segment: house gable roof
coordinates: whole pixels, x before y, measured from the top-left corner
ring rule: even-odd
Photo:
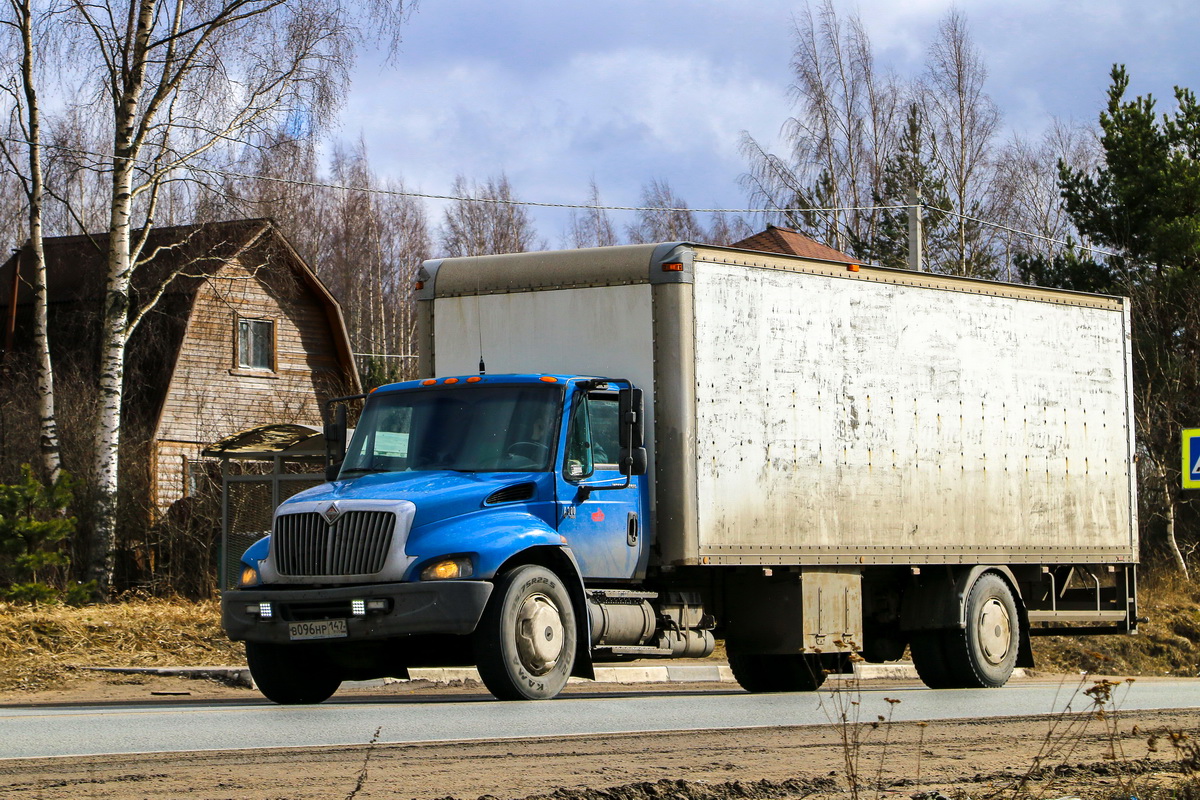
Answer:
[[[327,319],[337,358],[355,393],[360,391],[359,379],[340,305],[270,219],[249,219],[152,229],[142,251],[141,263],[135,271],[130,296],[134,314],[153,301],[156,305],[134,334],[140,346],[130,354],[129,373],[141,376],[127,385],[128,401],[145,415],[147,423],[156,418],[199,289],[233,260],[248,261],[257,268],[267,266],[290,273],[316,300]],[[86,362],[94,361],[98,344],[98,320],[105,288],[107,234],[47,238],[45,242],[48,298],[52,318],[51,344],[58,353],[73,349],[71,357]],[[24,247],[0,267],[0,318],[6,331],[13,311],[27,319],[32,299],[31,266]],[[13,278],[17,277],[17,308],[12,308]],[[70,332],[66,334],[55,323],[69,322]]]
[[[843,252],[820,243],[792,229],[769,225],[766,230],[730,245],[733,248],[799,256],[812,259],[848,264],[863,264],[867,263]]]

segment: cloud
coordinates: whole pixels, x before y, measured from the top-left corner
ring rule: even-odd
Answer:
[[[742,167],[737,151],[738,134],[748,127],[772,136],[786,112],[783,90],[739,68],[730,69],[702,53],[668,52],[632,47],[605,52],[582,52],[564,61],[554,70],[528,73],[507,64],[466,57],[446,66],[402,70],[379,81],[370,93],[357,93],[346,113],[350,135],[361,130],[379,169],[431,190],[449,185],[457,173],[480,178],[506,171],[520,196],[555,202],[584,201],[588,182],[594,176],[607,201],[625,205],[638,203],[641,185],[653,178],[666,179],[694,205],[737,203],[736,179]],[[713,174],[721,175],[721,191],[713,191]]]
[[[478,180],[506,171],[520,197],[551,202],[581,202],[593,177],[607,203],[637,204],[643,183],[663,178],[693,206],[739,207],[746,202],[736,181],[745,167],[736,147],[742,130],[773,146],[792,109],[787,99],[794,17],[801,5],[790,0],[761,0],[751,5],[710,0],[618,0],[589,4],[527,0],[505,4],[463,0],[423,5],[411,23],[396,67],[385,71],[370,59],[362,65],[343,119],[347,138],[364,133],[376,169],[427,192],[444,193],[458,173]],[[1052,116],[1094,122],[1103,102],[1112,62],[1128,63],[1135,93],[1153,92],[1167,106],[1175,83],[1200,89],[1200,73],[1192,54],[1200,23],[1200,8],[1182,0],[1066,0],[1050,4],[1040,0],[981,1],[960,6],[989,70],[988,89],[1003,111],[1008,129],[1036,136]],[[856,6],[838,2],[838,14],[860,13],[873,44],[879,66],[911,79],[923,70],[927,50],[951,0],[859,0]],[[565,222],[566,212],[536,212],[544,234],[552,238]]]

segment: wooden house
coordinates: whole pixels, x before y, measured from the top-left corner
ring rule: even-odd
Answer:
[[[129,341],[126,363],[122,458],[123,483],[144,490],[143,505],[155,516],[196,490],[198,476],[207,469],[200,452],[207,445],[237,431],[267,423],[321,424],[326,399],[359,391],[359,380],[339,304],[270,220],[255,219],[152,230],[135,275],[131,314],[147,311]],[[99,349],[99,315],[104,288],[106,236],[82,236],[46,239],[51,352],[56,371],[73,377],[75,392],[96,386]],[[9,347],[3,358],[16,361],[29,349],[32,312],[26,253],[18,251],[0,269],[0,313]],[[69,390],[60,381],[58,394]]]
[[[765,230],[728,246],[740,249],[800,256],[807,258],[838,263],[864,265],[868,263],[836,249],[822,244],[811,238],[792,229],[771,225]]]

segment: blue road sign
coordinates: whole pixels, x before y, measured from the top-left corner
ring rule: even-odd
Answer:
[[[1182,475],[1183,489],[1200,489],[1200,428],[1182,430]]]

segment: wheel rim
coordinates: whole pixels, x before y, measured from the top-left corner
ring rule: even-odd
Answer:
[[[978,629],[980,648],[987,661],[994,665],[999,665],[1004,661],[1011,647],[1012,622],[1007,608],[997,598],[991,598],[984,604],[979,620]]]
[[[552,670],[557,662],[562,650],[565,632],[558,607],[550,597],[537,593],[526,598],[522,604],[517,619],[517,651],[523,666],[534,675],[542,675]]]

